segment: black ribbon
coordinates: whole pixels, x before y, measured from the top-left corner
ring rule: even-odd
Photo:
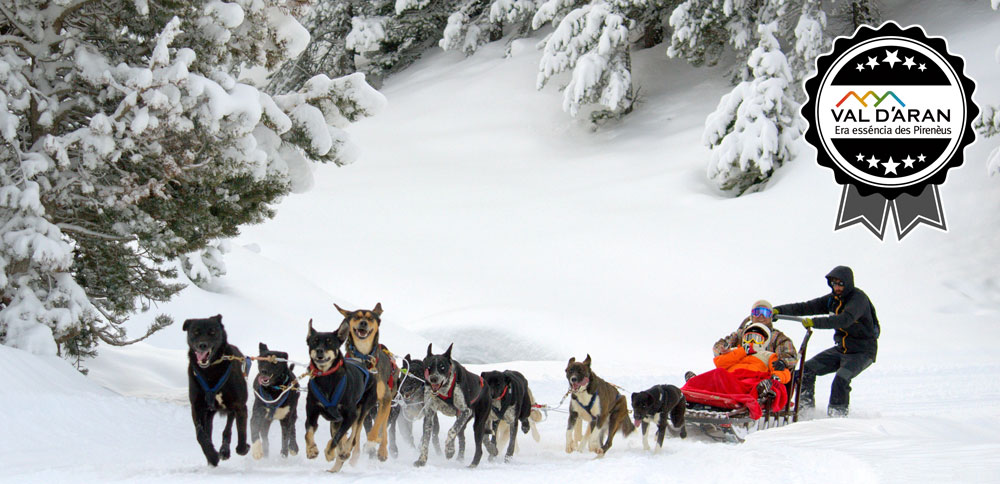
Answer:
[[[943,230],[947,230],[937,185],[928,184],[918,196],[903,194],[890,201],[878,193],[862,196],[854,185],[844,185],[835,231],[859,223],[867,228],[881,240],[884,238],[890,210],[893,213],[896,227],[897,235],[900,240],[921,223]]]

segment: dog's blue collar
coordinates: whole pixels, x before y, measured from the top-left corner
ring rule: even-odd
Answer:
[[[331,397],[327,398],[319,388],[315,378],[310,379],[309,387],[310,393],[315,395],[320,405],[326,408],[335,407],[340,401],[346,388],[347,378],[341,378]],[[363,387],[366,386],[370,377],[370,372],[361,366],[349,360],[345,360],[349,364],[363,373],[364,377],[364,382]],[[364,393],[359,391],[359,395],[355,404],[356,405],[360,400]]]

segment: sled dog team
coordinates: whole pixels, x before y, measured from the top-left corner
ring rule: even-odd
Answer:
[[[380,303],[372,309],[349,311],[336,306],[344,318],[336,332],[316,331],[310,319],[307,340],[310,358],[306,393],[305,452],[310,460],[320,455],[316,440],[320,417],[329,422],[331,437],[323,451],[326,461],[335,461],[330,471],[339,472],[345,461],[359,458],[363,426],[368,454],[382,461],[397,455],[396,424],[412,445],[411,421],[423,416],[423,430],[416,467],[426,464],[431,440],[440,454],[438,412],[456,419],[446,435],[444,455],[450,459],[456,454],[455,439],[459,440],[458,458],[464,458],[466,426],[472,423],[474,454],[471,467],[480,464],[484,444],[492,459],[499,454],[498,446],[506,445],[505,462],[514,455],[518,430],[540,440],[535,426],[542,416],[523,375],[516,371],[487,371],[477,376],[451,357],[452,347],[437,355],[430,344],[423,360],[405,356],[400,369],[390,351],[379,342]],[[221,314],[209,318],[185,320],[182,329],[187,333],[189,394],[197,440],[210,466],[229,458],[233,423],[237,433],[236,454],[262,458],[268,454],[268,432],[273,421],[280,422],[282,457],[299,453],[295,429],[300,388],[287,352],[273,351],[260,342],[258,357],[248,357],[228,341]],[[581,363],[571,358],[566,369],[571,398],[566,437],[566,452],[587,448],[600,456],[608,451],[618,430],[627,436],[641,424],[645,448],[649,449],[647,431],[650,424],[657,424],[657,447],[661,447],[667,427],[684,438],[684,398],[677,386],[661,385],[631,395],[636,421],[629,420],[627,403],[616,387],[592,372],[589,354]],[[250,418],[251,446],[247,440],[247,377],[252,359],[258,361],[258,376],[252,383],[254,402]],[[212,441],[212,425],[217,411],[228,416],[218,451]]]

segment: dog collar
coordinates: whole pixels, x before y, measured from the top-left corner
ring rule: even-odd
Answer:
[[[508,390],[509,386],[505,386],[502,393],[497,397],[494,398],[494,400],[499,400],[503,398],[506,394]]]
[[[312,378],[321,377],[329,375],[333,373],[339,369],[343,366],[344,359],[342,357],[338,362],[338,363],[326,371],[322,372],[316,367],[314,362],[310,361],[309,373]]]

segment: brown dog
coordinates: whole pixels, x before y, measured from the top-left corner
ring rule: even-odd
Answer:
[[[570,359],[565,371],[572,395],[569,412],[566,439],[566,452],[570,453],[577,449],[578,439],[573,436],[579,418],[589,423],[588,448],[600,456],[604,455],[611,447],[614,435],[620,429],[626,437],[636,428],[629,419],[626,399],[620,394],[614,386],[597,376],[591,369],[591,358],[589,354],[583,362],[576,362],[575,357]],[[600,441],[605,435],[607,440],[602,445]]]
[[[399,378],[399,370],[391,354],[386,347],[378,342],[380,319],[382,312],[381,304],[377,303],[372,310],[363,310],[348,311],[335,304],[336,309],[345,317],[339,331],[349,331],[349,337],[346,343],[345,357],[362,360],[376,377],[378,408],[374,423],[368,433],[367,438],[370,446],[378,441],[378,459],[384,462],[388,457],[388,442],[387,423],[390,415],[392,398],[396,395]]]

